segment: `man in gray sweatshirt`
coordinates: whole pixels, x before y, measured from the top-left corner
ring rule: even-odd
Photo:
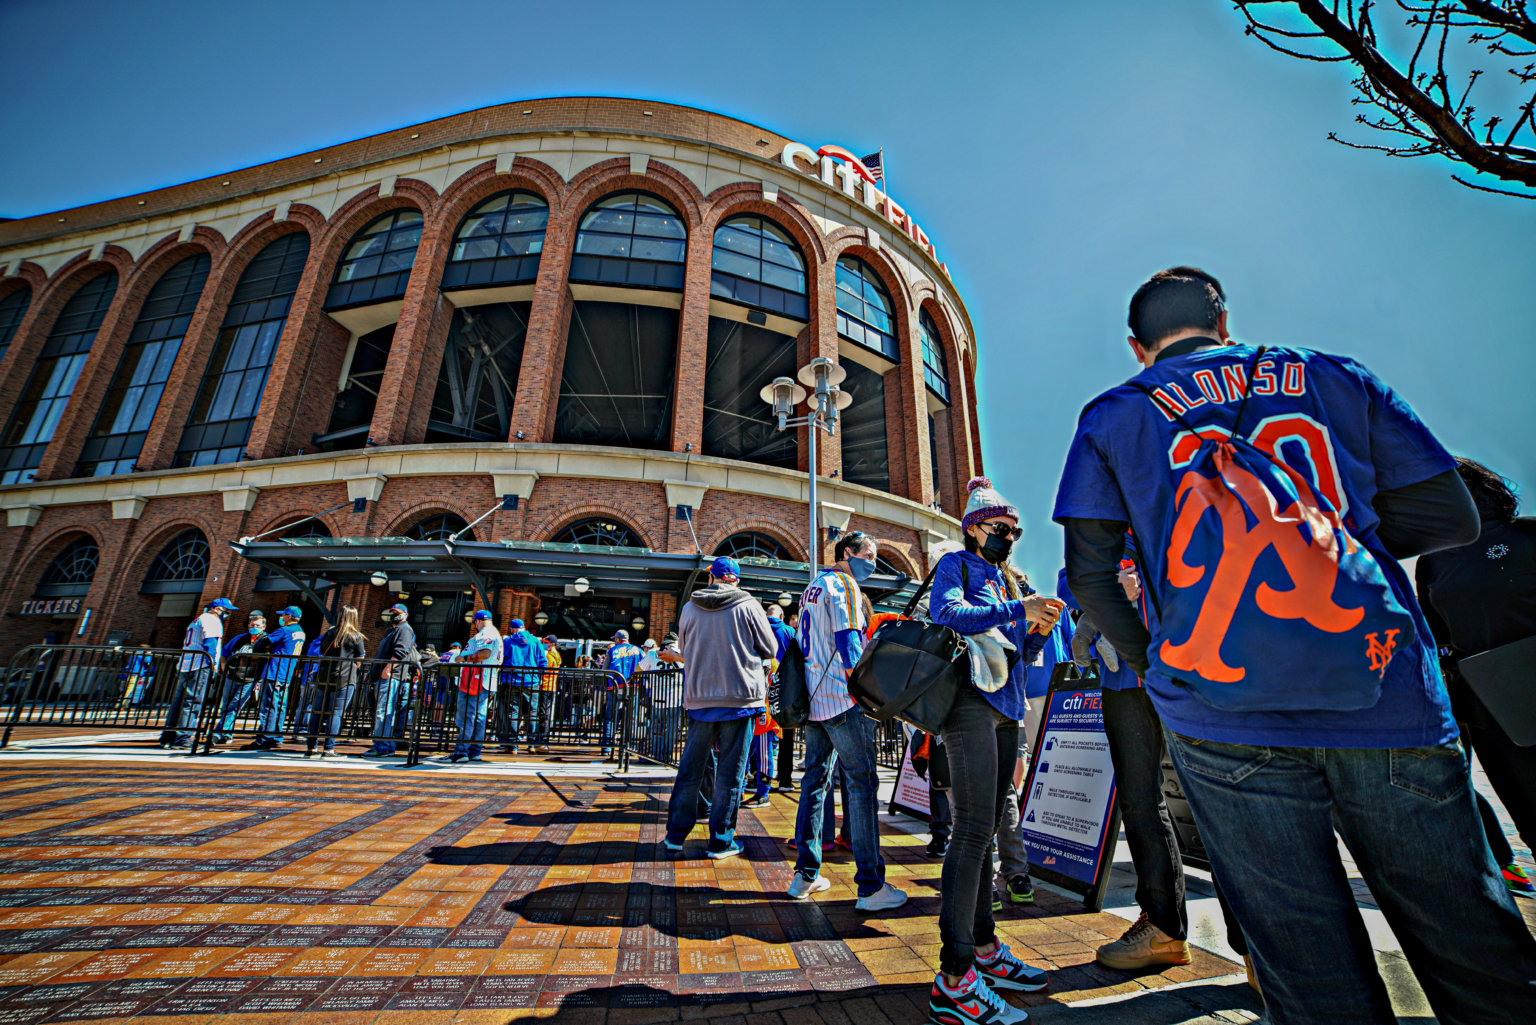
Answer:
[[[678,635],[686,670],[683,704],[689,719],[687,739],[671,794],[665,843],[668,850],[679,853],[695,822],[698,791],[712,750],[718,745],[718,766],[709,817],[708,857],[718,860],[738,856],[743,849],[734,836],[749,745],[756,716],[765,710],[768,684],[763,661],[774,657],[778,643],[760,603],[739,587],[740,569],[736,560],[722,556],[711,563],[710,586],[694,592],[680,617]]]

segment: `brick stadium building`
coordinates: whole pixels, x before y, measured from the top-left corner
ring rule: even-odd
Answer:
[[[193,607],[224,594],[244,609],[302,605],[311,632],[343,601],[359,605],[368,624],[403,591],[425,643],[463,636],[467,610],[488,603],[500,619],[540,612],[563,637],[600,637],[642,619],[641,635],[667,632],[704,556],[724,551],[747,557],[747,582],[766,597],[799,590],[806,573],[806,431],[776,432],[758,389],[821,355],[841,361],[854,402],[817,452],[822,525],[877,535],[891,590],[925,571],[929,544],[956,532],[963,483],[982,468],[974,392],[976,349],[971,321],[925,233],[840,149],[814,150],[745,122],[694,109],[623,99],[559,98],[493,106],[221,176],[0,225],[0,500],[7,518],[0,549],[1,658],[40,640],[176,645]]]

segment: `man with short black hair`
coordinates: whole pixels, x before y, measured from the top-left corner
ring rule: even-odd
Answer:
[[[1298,348],[1257,349],[1230,341],[1224,295],[1212,276],[1190,268],[1172,268],[1141,285],[1131,303],[1129,346],[1144,372],[1088,403],[1069,451],[1053,514],[1066,530],[1066,575],[1077,602],[1147,688],[1221,888],[1242,928],[1270,1015],[1285,1023],[1393,1021],[1395,1016],[1339,852],[1342,835],[1373,897],[1391,921],[1437,1018],[1445,1022],[1528,1021],[1536,988],[1536,944],[1517,911],[1486,844],[1430,632],[1398,559],[1468,543],[1478,536],[1479,517],[1450,457],[1410,407],[1368,369],[1351,359]],[[1142,586],[1152,601],[1151,632],[1125,594],[1119,572],[1128,528],[1134,532]]]

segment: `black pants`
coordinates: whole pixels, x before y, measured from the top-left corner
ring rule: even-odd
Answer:
[[[1536,844],[1536,746],[1522,748],[1511,741],[1470,687],[1453,675],[1447,682],[1454,714],[1462,733],[1462,742],[1470,754],[1475,753],[1493,788],[1509,814],[1518,833],[1527,845]],[[1514,860],[1507,841],[1503,836],[1491,807],[1479,795],[1479,803],[1491,847],[1501,867]]]
[[[1136,902],[1152,923],[1173,939],[1187,939],[1188,927],[1185,884],[1175,828],[1162,791],[1164,742],[1162,724],[1144,687],[1103,691],[1103,718],[1115,775],[1122,823],[1137,877]],[[1216,893],[1227,929],[1229,945],[1240,954],[1247,954],[1245,939],[1216,883]]]
[[[991,897],[994,872],[990,853],[1013,772],[1018,746],[1019,724],[1004,717],[972,686],[961,685],[942,732],[951,772],[950,802],[953,820],[951,844],[942,868],[939,926],[941,939],[940,970],[952,976],[964,976],[974,962],[974,947],[990,945],[996,937]]]
[[[795,760],[794,750],[795,746],[795,734],[792,728],[784,727],[779,749],[777,771],[777,781],[780,788],[789,790],[793,785],[793,775]]]

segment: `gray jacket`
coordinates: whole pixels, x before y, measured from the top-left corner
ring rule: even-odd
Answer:
[[[743,708],[766,706],[767,680],[761,661],[772,658],[778,646],[762,605],[739,587],[718,582],[694,592],[681,614],[677,633],[686,665],[684,707],[690,710],[724,707]]]

